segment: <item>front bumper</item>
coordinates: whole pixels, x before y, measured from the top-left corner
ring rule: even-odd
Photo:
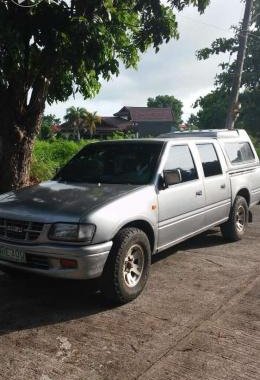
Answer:
[[[26,258],[26,263],[19,263],[0,259],[0,266],[3,270],[6,268],[11,268],[32,273],[43,275],[56,278],[73,279],[90,279],[100,277],[102,274],[104,266],[112,246],[112,241],[94,245],[84,246],[52,245],[41,245],[27,246],[9,243],[0,241],[0,246],[14,250],[24,251]],[[77,267],[72,269],[63,269],[60,263],[60,259],[69,259],[77,261]]]

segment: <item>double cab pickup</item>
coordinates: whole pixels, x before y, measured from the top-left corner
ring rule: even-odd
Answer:
[[[172,133],[156,138],[98,142],[87,145],[59,171],[53,180],[0,195],[0,268],[7,273],[27,272],[59,278],[76,279],[100,278],[101,289],[106,297],[113,301],[124,303],[136,298],[144,288],[148,278],[151,261],[151,256],[213,227],[219,226],[225,239],[236,241],[242,238],[252,217],[252,207],[260,202],[260,170],[259,159],[250,138],[244,130],[209,130],[183,133]]]

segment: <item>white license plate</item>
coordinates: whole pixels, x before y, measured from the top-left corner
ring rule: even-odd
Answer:
[[[13,249],[1,246],[0,247],[0,260],[2,260],[20,263],[26,263],[26,256],[24,252],[17,249]]]

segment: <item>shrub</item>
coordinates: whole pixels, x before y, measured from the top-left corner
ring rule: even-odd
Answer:
[[[78,142],[71,141],[60,139],[59,140],[49,141],[43,141],[37,140],[34,148],[31,169],[31,182],[38,182],[42,181],[47,180],[53,177],[57,169],[63,166],[81,149],[87,144],[91,142],[91,140],[82,140]]]

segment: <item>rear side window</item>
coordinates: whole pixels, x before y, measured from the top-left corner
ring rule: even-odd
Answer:
[[[222,174],[222,169],[215,148],[213,144],[198,144],[197,146],[201,160],[205,177],[209,177],[218,175]]]
[[[185,182],[193,180],[198,178],[197,172],[189,147],[186,145],[182,145],[178,146],[175,146],[171,147],[165,166],[165,170],[172,170],[179,169],[181,173],[182,181],[183,182]]]
[[[249,143],[247,142],[234,142],[230,143],[225,143],[225,149],[229,159],[232,164],[237,164],[245,162],[254,160],[255,158],[254,154]]]

